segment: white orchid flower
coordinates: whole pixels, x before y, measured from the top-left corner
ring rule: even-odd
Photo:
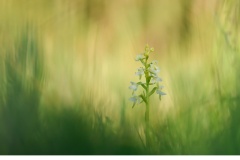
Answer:
[[[130,98],[128,99],[133,102],[133,104],[132,108],[138,103],[140,103],[140,97],[135,95],[134,95]]]
[[[144,55],[140,54],[136,56],[135,60],[137,61],[141,60],[145,58]]]
[[[160,77],[153,75],[151,81],[151,83],[157,83],[162,81],[162,79]]]
[[[132,92],[133,95],[136,90],[137,92],[138,87],[138,84],[134,82],[130,82],[131,84],[131,86],[129,86],[129,89],[133,90],[133,94]]]
[[[152,64],[151,64],[148,70],[149,70],[150,73],[156,76],[160,71],[160,68]]]
[[[134,73],[138,76],[139,76],[139,78],[140,80],[143,74],[144,76],[144,69],[141,67],[142,68],[138,68],[138,72]]]
[[[128,99],[131,101],[135,103],[139,102],[140,100],[138,96],[135,95],[130,98]]]
[[[156,90],[156,92],[159,96],[160,101],[161,100],[161,96],[165,95],[167,94],[161,91],[163,87],[164,86],[161,86],[157,88],[159,89]]]
[[[145,51],[142,53],[137,55],[135,59],[136,61],[140,61],[142,65],[142,67],[138,68],[136,72],[135,71],[135,75],[139,77],[139,82],[130,82],[131,84],[129,87],[130,90],[132,90],[132,96],[129,100],[133,102],[133,107],[138,103],[145,103],[147,108],[149,107],[149,105],[150,97],[156,92],[159,96],[160,101],[162,96],[167,94],[163,92],[162,91],[163,86],[159,86],[161,81],[162,81],[162,78],[159,77],[160,68],[158,66],[158,61],[156,60],[154,60],[150,62],[148,62],[150,54],[155,51],[154,50],[154,49],[149,47],[149,45],[146,45],[145,47]],[[143,89],[142,93],[137,96],[134,94],[137,92],[139,87],[139,91]],[[141,81],[142,77],[145,78],[142,83],[142,81]],[[149,112],[148,114],[146,109],[146,112],[149,116]]]

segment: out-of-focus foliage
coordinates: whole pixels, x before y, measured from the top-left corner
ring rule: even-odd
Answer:
[[[239,116],[240,112],[239,58],[239,2],[235,0],[183,0],[179,1],[155,0],[110,1],[100,0],[0,0],[0,143],[0,154],[240,154]],[[140,53],[147,42],[156,49],[152,59],[158,60],[161,70],[161,74],[167,95],[159,102],[157,97],[152,97],[150,109],[151,139],[151,150],[146,153],[144,134],[144,105],[139,105],[132,109],[128,98],[131,94],[128,89],[129,82],[132,78],[137,64],[133,62],[135,55]]]

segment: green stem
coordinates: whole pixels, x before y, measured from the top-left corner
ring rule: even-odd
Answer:
[[[150,147],[150,143],[149,145],[150,141],[149,128],[149,112],[150,108],[149,107],[149,85],[151,76],[150,78],[149,73],[147,69],[148,68],[147,63],[148,58],[147,56],[145,63],[145,67],[146,71],[145,69],[146,85],[146,100],[145,104],[146,103],[145,117],[146,129],[145,127],[146,141],[146,146],[148,150]]]
[[[150,145],[150,141],[149,130],[149,98],[147,98],[146,108],[145,115],[146,130],[145,133],[146,131],[145,135],[146,133],[146,146],[149,150]]]
[[[146,93],[147,97],[146,95],[146,107],[145,118],[145,122],[148,123],[149,123],[149,95],[148,97],[149,93],[149,88],[147,85]]]

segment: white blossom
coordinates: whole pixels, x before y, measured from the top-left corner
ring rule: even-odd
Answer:
[[[138,87],[138,84],[134,82],[130,82],[131,84],[131,86],[129,86],[129,90],[130,89],[134,91],[136,91]]]
[[[140,80],[143,74],[144,76],[144,69],[141,67],[142,68],[138,68],[138,72],[134,73],[138,76],[139,76],[139,78]]]
[[[141,60],[145,58],[144,55],[140,54],[136,56],[135,60],[137,61]]]
[[[130,98],[128,99],[134,103],[139,103],[140,101],[140,100],[139,96],[133,95],[135,96],[133,96]]]
[[[157,88],[159,89],[156,90],[156,92],[159,96],[160,101],[161,100],[161,96],[165,95],[167,94],[161,91],[163,87],[164,86],[161,86]]]
[[[153,75],[151,81],[151,83],[157,83],[162,81],[163,80],[159,77],[155,75]]]
[[[151,74],[157,76],[157,75],[160,71],[160,68],[152,64],[151,63],[149,68],[150,69],[148,69]]]

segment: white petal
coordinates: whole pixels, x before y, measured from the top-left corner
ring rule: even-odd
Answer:
[[[156,93],[160,95],[165,95],[167,94],[161,91],[162,90],[157,90]]]
[[[132,85],[128,88],[135,91],[137,90],[137,86],[133,85]]]
[[[138,61],[144,58],[145,57],[141,54],[140,54],[136,56],[135,60]]]
[[[155,60],[150,63],[154,64],[158,64],[158,62],[159,61]]]
[[[132,84],[129,86],[129,90],[130,89],[134,91],[136,91],[138,87],[138,84],[134,82],[129,82]]]
[[[157,77],[156,80],[158,82],[162,81],[163,80],[159,77]]]
[[[130,81],[131,85],[135,85],[136,83],[131,81],[131,83]]]
[[[129,98],[130,101],[135,102],[137,101],[137,99],[134,95],[134,97]]]

